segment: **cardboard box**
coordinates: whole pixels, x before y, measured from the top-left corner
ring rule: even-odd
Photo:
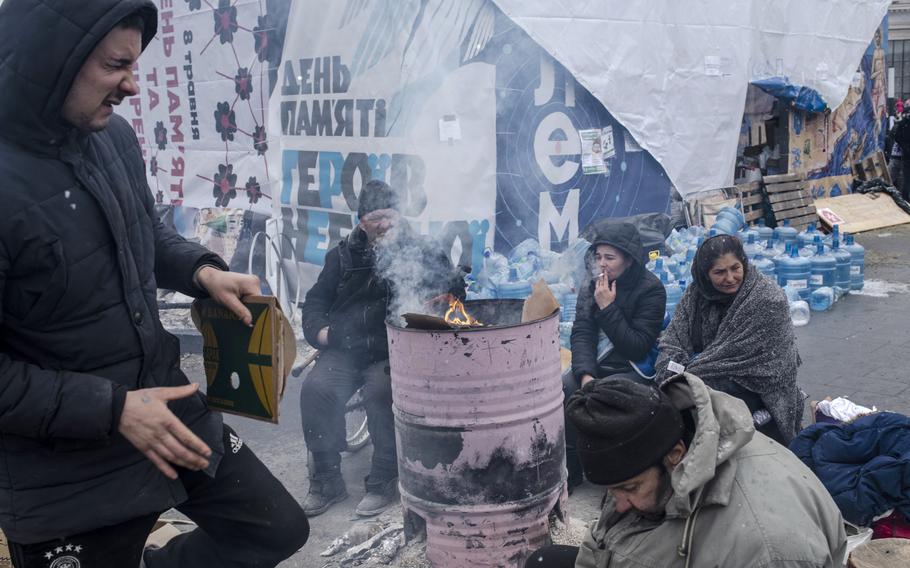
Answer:
[[[275,297],[251,296],[242,300],[253,316],[253,327],[247,326],[229,310],[210,299],[195,300],[191,311],[193,320],[203,337],[203,355],[207,384],[206,394],[209,406],[213,409],[278,424],[280,403],[286,381],[296,357],[296,343],[293,332]]]

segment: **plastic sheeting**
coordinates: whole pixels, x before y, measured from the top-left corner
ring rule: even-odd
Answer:
[[[837,107],[844,99],[861,58],[886,13],[890,0],[757,0],[733,2],[722,0],[628,2],[624,0],[593,0],[581,3],[564,0],[494,0],[497,5],[592,92],[649,152],[662,164],[681,195],[731,184],[747,87],[750,82],[783,77],[789,84],[814,90],[831,109]]]

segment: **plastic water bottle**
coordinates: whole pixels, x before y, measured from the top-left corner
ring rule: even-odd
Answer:
[[[755,230],[758,234],[758,239],[761,241],[766,241],[772,238],[774,232],[772,228],[766,226],[764,218],[759,218],[756,223]]]
[[[774,263],[769,259],[765,258],[763,254],[761,253],[755,255],[754,259],[751,262],[752,266],[761,273],[768,277],[775,282],[777,282],[776,275],[776,269]]]
[[[833,241],[835,238],[840,239],[840,230],[838,225],[834,225],[831,233],[825,236],[823,240],[827,246],[833,246]]]
[[[790,286],[785,286],[783,289],[789,303],[800,301],[799,290]]]
[[[808,258],[815,256],[816,252],[816,248],[810,245],[803,246],[798,240],[794,244],[798,249],[799,254],[801,257]]]
[[[571,349],[571,334],[573,323],[571,322],[563,322],[565,321],[559,323],[559,331],[560,347],[567,349]]]
[[[790,243],[796,241],[798,233],[797,229],[791,227],[789,219],[784,219],[783,224],[774,229],[774,236],[785,243]]]
[[[762,246],[757,243],[756,239],[756,235],[754,233],[749,235],[748,239],[743,246],[744,250],[748,259],[753,259],[757,254],[761,254],[764,250]]]
[[[778,250],[781,244],[773,238],[767,242],[766,255],[770,249],[770,258],[774,264],[778,278],[778,282],[781,287],[786,286],[786,282],[781,281],[780,268],[781,270],[781,261],[790,257],[790,252],[791,246],[788,244],[782,246],[782,250]]]
[[[716,230],[718,234],[736,235],[739,230],[745,225],[745,221],[743,215],[738,209],[731,207],[724,207],[719,211],[712,229]]]
[[[789,306],[791,321],[795,328],[807,325],[810,321],[811,316],[809,304],[805,301],[801,300],[799,301],[791,302]]]
[[[821,236],[821,234],[816,228],[816,224],[813,222],[808,224],[808,228],[798,234],[798,240],[801,246],[805,247],[814,244],[814,240],[816,236]]]
[[[563,322],[574,322],[576,316],[577,302],[577,294],[568,294],[563,297],[561,308],[560,319]]]
[[[674,282],[670,282],[667,278],[667,274],[665,273],[661,275],[661,280],[665,288],[667,297],[666,302],[665,320],[667,318],[672,319],[674,313],[677,306],[683,295],[683,291],[680,285]]]
[[[509,271],[508,260],[502,255],[489,248],[484,250],[483,268],[477,279],[478,284],[481,288],[491,290],[495,289],[498,283],[507,280],[509,275]]]
[[[531,250],[526,253],[524,257],[513,264],[516,269],[518,280],[525,280],[534,279],[539,271],[541,264],[537,251]]]
[[[759,233],[753,228],[747,225],[737,233],[737,235],[743,243],[748,242],[750,236],[755,235],[756,241],[760,241]]]
[[[826,252],[823,243],[816,241],[816,254],[810,258],[811,267],[810,288],[813,291],[823,287],[833,287],[835,284],[835,275],[837,262],[834,256]]]
[[[502,299],[525,299],[532,293],[532,287],[529,281],[520,281],[513,281],[501,282],[497,285],[496,292],[496,297]]]
[[[807,300],[810,294],[809,283],[811,272],[811,264],[808,259],[799,257],[795,244],[791,244],[790,252],[790,256],[781,259],[777,271],[779,282],[782,286],[790,285],[798,290],[802,300]]]
[[[851,254],[851,290],[862,290],[864,286],[864,266],[865,248],[861,245],[856,243],[852,234],[845,234],[846,244],[843,248]]]
[[[539,257],[540,244],[533,238],[528,238],[523,241],[513,248],[508,257],[510,264],[517,264],[524,260],[527,255],[532,252]]]
[[[852,255],[847,251],[840,248],[840,242],[838,238],[832,240],[832,246],[831,255],[836,259],[835,286],[842,289],[842,291],[848,291],[851,287],[851,273]]]
[[[646,264],[646,269],[659,276],[659,272],[663,270],[664,264],[664,257],[659,256],[655,259],[651,260]]]
[[[826,311],[832,306],[835,300],[835,294],[833,289],[828,286],[822,286],[812,291],[810,298],[809,304],[812,311]]]

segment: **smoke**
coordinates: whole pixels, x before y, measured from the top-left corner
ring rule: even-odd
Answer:
[[[375,246],[376,260],[375,270],[378,276],[391,283],[392,295],[389,307],[390,320],[399,325],[404,325],[403,314],[410,313],[429,313],[435,311],[426,305],[427,301],[463,286],[463,280],[436,239],[418,234],[405,221],[389,231]]]

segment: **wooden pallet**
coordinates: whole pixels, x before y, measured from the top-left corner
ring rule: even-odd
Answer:
[[[790,226],[800,229],[804,228],[816,220],[816,211],[814,201],[805,181],[800,174],[783,174],[763,177],[765,199],[776,224],[781,224],[785,219],[789,220]]]
[[[859,162],[853,163],[852,168],[853,174],[856,180],[864,181],[880,177],[889,185],[893,185],[885,157],[883,152],[879,150]]]
[[[765,200],[760,181],[755,181],[746,183],[735,185],[733,189],[737,196],[746,222],[750,224],[754,224],[759,219],[765,218]]]

